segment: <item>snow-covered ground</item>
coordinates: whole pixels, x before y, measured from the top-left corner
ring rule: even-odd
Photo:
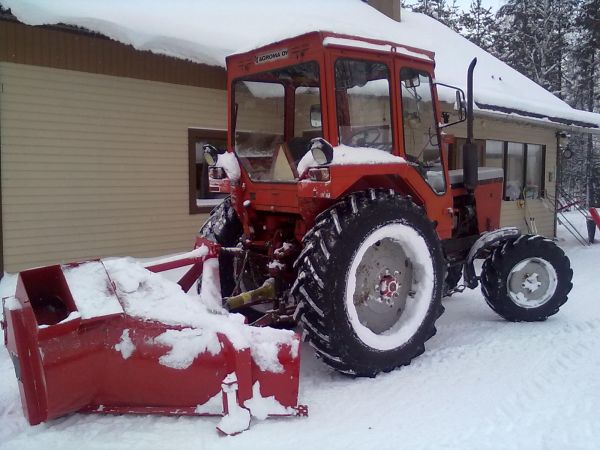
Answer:
[[[465,449],[600,449],[600,282],[599,278],[600,243],[583,248],[563,230],[559,229],[560,244],[568,253],[574,269],[574,285],[569,301],[557,315],[542,323],[508,323],[496,316],[485,304],[479,291],[468,291],[445,300],[446,311],[438,323],[438,334],[428,343],[426,352],[409,366],[372,379],[351,379],[333,372],[318,361],[308,346],[303,347],[300,401],[309,405],[310,417],[273,419],[254,423],[249,431],[233,437],[221,438],[214,430],[219,418],[204,418],[145,416],[109,416],[76,414],[33,427],[29,426],[23,416],[12,364],[4,347],[0,347],[0,449],[79,449],[86,448],[233,449],[270,448],[283,449],[351,448],[364,449],[432,448]],[[10,289],[8,277],[1,285],[0,294],[5,295]],[[583,233],[586,224],[579,223]]]

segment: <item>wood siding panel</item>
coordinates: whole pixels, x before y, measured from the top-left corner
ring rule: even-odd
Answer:
[[[0,63],[0,119],[2,142],[2,194],[5,271],[17,271],[31,266],[114,255],[151,256],[187,250],[193,243],[194,235],[206,216],[188,214],[188,127],[222,129],[226,128],[226,91],[10,63]]]
[[[114,76],[134,78],[215,89],[226,89],[226,73],[223,67],[211,66],[145,51],[138,51],[131,46],[117,42],[101,35],[80,30],[67,30],[54,26],[31,26],[8,20],[0,20],[0,61],[94,73]]]

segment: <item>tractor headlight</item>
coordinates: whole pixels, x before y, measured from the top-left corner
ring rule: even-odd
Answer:
[[[310,148],[313,158],[317,164],[322,165],[329,164],[333,159],[333,147],[325,139],[321,138],[315,138],[311,140],[311,146]]]
[[[204,156],[205,162],[210,166],[215,166],[217,162],[218,158],[218,155],[223,152],[219,151],[216,147],[210,144],[204,144],[203,146]]]

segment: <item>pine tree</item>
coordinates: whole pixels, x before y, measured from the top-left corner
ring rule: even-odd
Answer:
[[[437,20],[455,31],[459,31],[459,8],[456,0],[454,0],[450,3],[446,0],[416,0],[415,3],[410,4],[409,6],[413,11],[425,14]]]
[[[460,15],[459,22],[461,34],[474,43],[488,52],[492,51],[494,43],[494,37],[496,29],[495,19],[491,9],[483,7],[482,0],[472,0],[469,10]]]
[[[576,32],[574,36],[571,55],[570,80],[570,100],[572,105],[579,109],[600,112],[600,0],[584,0],[578,10],[575,19]],[[567,173],[574,172],[572,176],[578,179],[584,178],[587,189],[587,198],[590,203],[599,206],[600,196],[600,142],[590,134],[586,136],[579,135],[571,139],[571,144],[576,146],[576,154],[585,155],[585,164],[567,169]]]
[[[495,45],[495,52],[498,57],[560,98],[563,94],[564,82],[563,71],[568,45],[567,37],[572,30],[573,24],[573,12],[576,8],[577,0],[509,0],[506,4],[499,9],[497,16],[500,26]]]

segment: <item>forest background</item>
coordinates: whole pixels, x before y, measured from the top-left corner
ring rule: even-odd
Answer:
[[[433,17],[520,72],[575,108],[600,113],[600,0],[503,0],[497,9],[482,0],[473,0],[464,8],[465,1],[449,0],[403,0],[403,7]],[[569,195],[582,199],[587,205],[600,207],[600,136],[578,132],[569,132],[568,147],[563,148],[561,156],[560,185]]]

